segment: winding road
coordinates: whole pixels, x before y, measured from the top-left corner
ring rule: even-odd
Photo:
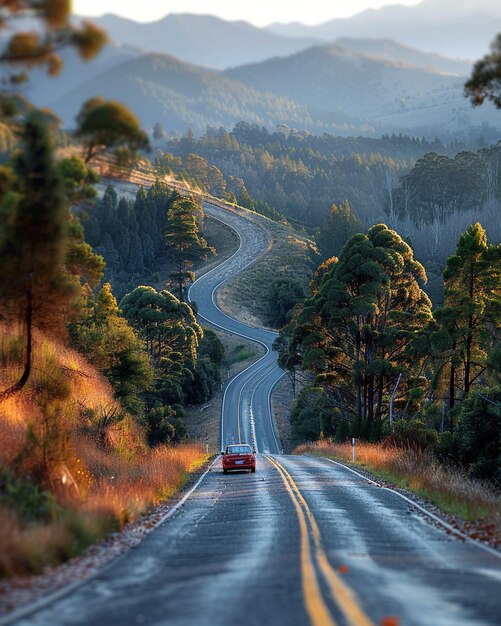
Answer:
[[[208,204],[205,211],[237,231],[241,244],[235,255],[193,283],[189,296],[198,305],[199,315],[210,323],[262,343],[268,349],[265,356],[225,385],[220,443],[252,439],[259,451],[257,472],[224,475],[218,458],[176,513],[145,538],[140,545],[61,597],[49,597],[37,611],[15,616],[13,623],[24,626],[80,625],[93,626],[146,624],[152,626],[270,626],[397,626],[478,626],[501,623],[501,554],[470,540],[460,539],[395,491],[381,487],[353,470],[327,459],[281,455],[271,416],[269,398],[274,384],[282,374],[270,349],[275,333],[246,325],[225,315],[215,304],[214,293],[218,286],[253,262],[268,246],[267,234],[243,216]]]
[[[263,229],[236,212],[226,210],[206,202],[204,208],[206,214],[232,228],[239,238],[240,243],[236,252],[228,259],[198,279],[190,288],[188,298],[197,305],[199,317],[215,326],[261,344],[266,350],[266,355],[226,383],[223,394],[220,440],[222,448],[231,443],[252,442],[257,451],[265,453],[279,454],[281,449],[271,415],[271,393],[274,386],[285,373],[277,365],[277,356],[272,350],[272,345],[277,333],[261,328],[252,327],[226,315],[215,303],[215,291],[234,276],[249,266],[267,250],[269,245],[268,235]]]

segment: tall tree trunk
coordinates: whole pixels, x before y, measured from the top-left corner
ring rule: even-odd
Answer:
[[[20,379],[13,385],[1,393],[0,394],[0,402],[20,391],[27,383],[31,374],[32,360],[32,353],[33,309],[33,301],[31,287],[30,285],[27,293],[27,297],[25,313],[26,339],[26,347],[24,369]]]
[[[469,394],[470,388],[471,356],[471,352],[473,340],[473,316],[470,308],[470,313],[468,319],[468,333],[466,341],[466,353],[464,379],[464,390],[465,394]],[[470,307],[472,304],[474,292],[474,280],[473,271],[474,273],[473,263],[470,263],[470,278],[469,289]]]
[[[465,394],[468,394],[470,390],[470,383],[471,361],[472,333],[472,321],[472,317],[470,314],[469,321],[469,331],[466,343],[465,367],[464,378],[464,390]]]
[[[183,262],[181,259],[178,265],[179,279],[179,298],[182,303],[184,300],[183,278]]]
[[[356,365],[355,363],[356,370],[355,374],[356,380],[356,407],[358,423],[358,433],[362,432],[361,431],[362,421],[363,416],[362,413],[362,399],[361,378],[360,361],[360,357],[361,341],[360,334],[357,330],[356,337]]]
[[[451,359],[450,373],[449,384],[449,410],[453,408],[455,404],[455,367]]]
[[[377,439],[379,440],[381,435],[382,425],[382,408],[383,390],[383,386],[384,382],[383,375],[378,376],[377,393],[376,417],[377,427]]]

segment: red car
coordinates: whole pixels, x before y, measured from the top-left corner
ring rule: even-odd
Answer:
[[[222,452],[222,458],[223,472],[226,473],[231,470],[250,470],[254,474],[256,470],[256,460],[254,452],[250,445],[246,444],[233,444],[227,446],[225,451]]]

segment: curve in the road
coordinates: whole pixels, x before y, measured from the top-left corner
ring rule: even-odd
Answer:
[[[204,208],[207,215],[231,228],[239,237],[239,247],[233,255],[195,281],[188,290],[188,299],[196,304],[199,317],[218,328],[258,343],[266,349],[264,355],[225,384],[222,405],[220,442],[223,449],[227,444],[243,441],[252,442],[257,451],[274,454],[280,454],[282,450],[276,433],[271,408],[271,392],[284,373],[277,365],[276,353],[272,349],[273,342],[277,335],[275,332],[246,324],[224,313],[216,303],[216,293],[219,288],[242,271],[248,268],[269,249],[269,240],[265,230],[235,211],[226,209],[204,201]]]

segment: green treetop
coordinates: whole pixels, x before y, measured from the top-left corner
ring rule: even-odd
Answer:
[[[170,275],[171,279],[177,284],[179,300],[184,300],[184,294],[187,284],[194,279],[194,274],[190,269],[194,260],[206,259],[209,254],[215,254],[215,249],[209,246],[205,239],[200,235],[199,220],[203,214],[202,208],[192,197],[187,198],[175,193],[167,214],[167,226],[165,238],[170,257],[174,260],[176,268]]]

